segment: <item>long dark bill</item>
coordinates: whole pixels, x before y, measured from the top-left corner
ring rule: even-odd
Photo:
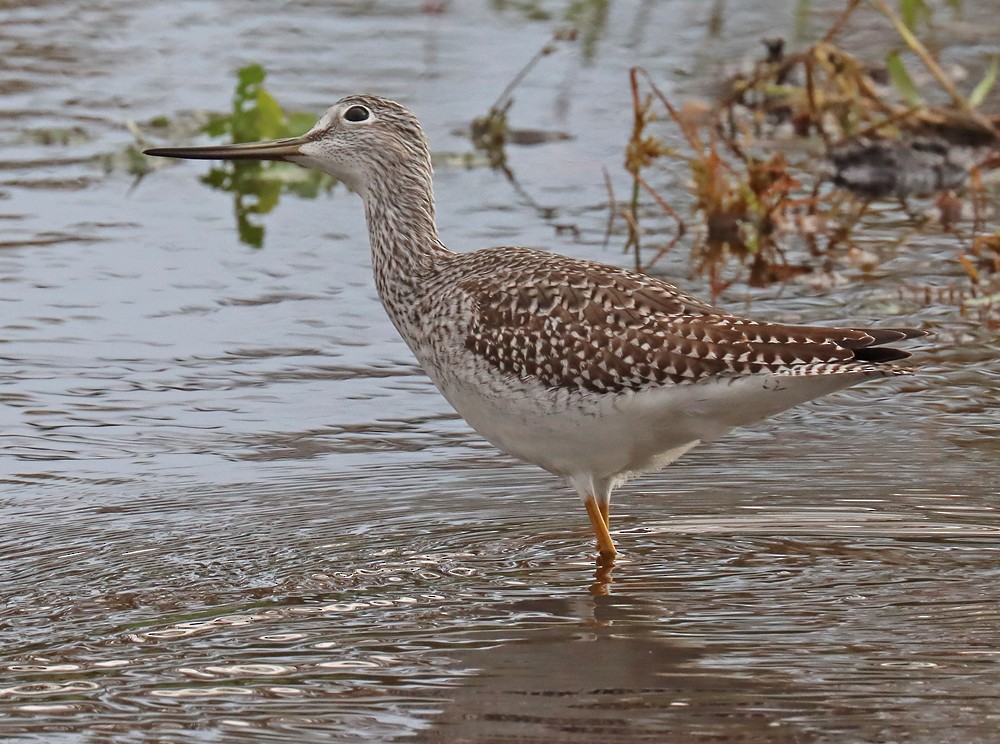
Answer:
[[[284,160],[291,156],[299,155],[301,146],[311,141],[307,136],[272,141],[208,146],[151,148],[143,151],[145,155],[164,157],[189,159],[218,160]]]

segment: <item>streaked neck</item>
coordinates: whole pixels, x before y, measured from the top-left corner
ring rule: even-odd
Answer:
[[[413,292],[418,292],[437,265],[453,255],[439,240],[436,224],[431,165],[429,161],[412,163],[406,168],[395,169],[390,177],[372,180],[363,195],[377,289],[383,300]]]

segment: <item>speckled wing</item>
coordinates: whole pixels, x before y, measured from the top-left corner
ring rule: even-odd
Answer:
[[[465,346],[505,374],[537,379],[547,386],[604,393],[643,389],[651,386],[692,383],[708,378],[774,372],[785,374],[824,374],[869,370],[877,374],[879,365],[910,356],[907,352],[880,345],[925,334],[911,329],[851,329],[770,324],[735,317],[687,295],[661,280],[601,264],[568,260],[555,255],[523,249],[502,248],[474,254],[484,267],[472,267],[460,287],[473,297],[475,310]],[[488,261],[492,251],[504,252],[503,261]],[[503,272],[489,272],[488,264],[505,267]],[[885,373],[900,371],[887,365]]]

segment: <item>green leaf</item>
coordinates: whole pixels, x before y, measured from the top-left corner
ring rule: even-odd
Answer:
[[[202,131],[207,134],[213,137],[223,136],[229,130],[231,116],[215,114],[211,116],[207,123],[202,126]]]
[[[310,130],[315,123],[317,118],[314,114],[307,112],[292,112],[287,115],[287,122],[285,128],[284,136],[292,137],[301,135]]]
[[[886,63],[889,75],[898,91],[908,105],[913,106],[923,106],[924,102],[904,65],[898,50],[894,50],[888,55]]]
[[[264,69],[258,63],[239,69],[237,84],[234,92],[232,113],[234,124],[234,129],[239,129],[237,119],[248,109],[248,105],[254,100],[257,91],[266,76]]]
[[[237,213],[237,224],[239,237],[241,242],[254,248],[261,248],[263,244],[264,234],[264,227],[252,223],[246,214]]]
[[[280,105],[265,89],[259,88],[256,95],[256,117],[257,139],[270,139],[279,137],[282,133],[284,121],[284,115]]]
[[[262,66],[258,64],[252,64],[241,68],[238,72],[238,77],[239,85],[246,88],[252,85],[259,85],[264,81],[266,74]]]
[[[969,95],[968,100],[970,108],[977,108],[982,104],[986,97],[996,84],[998,75],[1000,71],[1000,57],[994,57],[991,66],[984,76]]]
[[[287,191],[296,195],[302,198],[312,199],[317,197],[321,189],[330,187],[332,183],[332,178],[325,174],[310,170],[305,172],[306,178],[295,181],[285,183],[284,185]]]
[[[265,214],[270,212],[279,203],[281,192],[281,184],[277,182],[273,182],[265,180],[261,180],[256,186],[254,193],[256,197],[256,203],[248,207],[248,211],[257,214]]]
[[[220,190],[227,190],[229,178],[229,174],[225,169],[219,168],[212,168],[208,173],[201,178],[201,181],[212,188]]]

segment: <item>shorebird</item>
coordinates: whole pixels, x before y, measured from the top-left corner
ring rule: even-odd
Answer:
[[[429,144],[417,117],[401,104],[373,95],[351,95],[339,101],[302,137],[246,144],[149,149],[145,154],[177,158],[287,161],[326,172],[361,196],[366,214],[376,288],[388,316],[440,393],[475,430],[504,452],[564,478],[581,496],[596,536],[601,566],[613,563],[616,551],[609,529],[611,491],[629,477],[667,465],[698,444],[714,440],[735,427],[756,422],[788,408],[872,378],[910,373],[892,363],[910,354],[885,345],[925,334],[920,330],[783,325],[741,318],[682,292],[670,283],[622,268],[521,247],[499,247],[459,253],[447,249],[437,235]]]

